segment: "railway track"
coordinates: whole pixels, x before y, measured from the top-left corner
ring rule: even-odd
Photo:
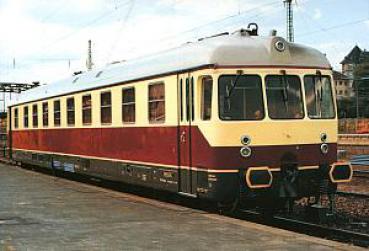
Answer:
[[[353,172],[354,177],[365,178],[369,179],[369,170],[354,170],[354,174]]]
[[[352,165],[369,166],[369,155],[355,155],[351,157],[350,161]]]
[[[236,214],[236,218],[255,222],[261,224],[280,228],[291,231],[305,234],[318,237],[342,242],[351,243],[358,246],[365,247],[369,247],[369,234],[362,233],[316,223],[276,215],[276,216],[265,217],[262,213],[257,212],[248,210],[242,210]]]
[[[279,215],[273,216],[264,214],[260,212],[248,210],[238,210],[226,216],[257,223],[308,235],[352,244],[363,247],[369,247],[369,234],[362,233],[323,225],[319,224],[291,218]],[[144,188],[140,189],[136,188],[134,189],[130,186],[124,186],[124,188],[118,183],[101,179],[97,180],[91,180],[91,178],[83,176],[71,176],[67,173],[61,173],[59,177],[70,179],[89,184],[106,188],[117,191],[131,193],[136,195],[161,201],[180,205],[201,210],[211,213],[218,213],[214,208],[207,204],[199,203],[194,199],[177,196],[163,192],[157,191],[153,195],[151,189]],[[350,196],[357,195],[352,193],[339,192],[340,195]],[[35,171],[42,172],[42,171],[52,176],[53,174],[42,169],[36,168]]]
[[[356,177],[365,178],[369,178],[369,155],[355,155],[351,157],[350,162],[353,166],[358,166],[367,167],[366,170],[354,170],[354,171],[353,175]]]
[[[349,197],[353,197],[365,199],[369,199],[369,193],[365,193],[349,192],[341,191],[337,191],[336,194],[340,196]]]

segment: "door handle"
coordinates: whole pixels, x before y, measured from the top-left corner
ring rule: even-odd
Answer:
[[[180,136],[180,140],[183,144],[184,143],[186,142],[186,132],[184,131],[183,130]]]

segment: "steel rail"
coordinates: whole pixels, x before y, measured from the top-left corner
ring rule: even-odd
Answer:
[[[369,171],[367,170],[354,170],[353,175],[355,176],[353,177],[365,178],[369,178]]]
[[[366,199],[369,199],[369,193],[365,193],[349,192],[341,191],[337,191],[336,194],[340,196],[349,197],[349,196],[354,197]]]
[[[328,239],[343,242],[350,243],[358,246],[365,247],[369,247],[369,234],[362,233],[344,229],[327,226],[317,223],[309,222],[285,217],[281,216],[266,216],[260,213],[254,211],[246,210],[241,210],[236,213],[236,218],[251,221],[261,224],[279,228],[295,232]]]

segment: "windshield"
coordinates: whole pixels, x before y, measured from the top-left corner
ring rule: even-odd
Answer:
[[[333,100],[330,78],[327,76],[310,75],[304,77],[305,93],[305,99],[306,97],[308,116],[311,118],[320,118],[325,119],[330,118],[334,118],[335,114]]]
[[[286,75],[268,75],[266,78],[266,90],[267,96],[269,117],[273,119],[299,119],[304,117],[304,113],[301,90],[301,84],[300,80],[298,76]]]
[[[223,120],[260,120],[264,118],[264,110],[263,103],[261,78],[256,75],[222,75],[219,79],[219,117]]]

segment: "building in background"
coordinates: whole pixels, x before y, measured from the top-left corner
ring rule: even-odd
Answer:
[[[353,78],[355,69],[358,65],[366,63],[369,63],[369,51],[363,50],[361,49],[356,45],[351,51],[343,60],[340,64],[342,65],[342,73],[347,76],[351,78]]]
[[[334,83],[337,99],[338,100],[344,99],[348,99],[354,96],[354,94],[352,86],[353,81],[346,75],[342,73],[337,71],[333,71],[333,75]]]
[[[338,72],[334,71],[333,74],[337,97],[337,102],[339,121],[339,133],[369,133],[369,51],[363,50],[356,45],[344,58],[341,63],[342,67],[342,72]]]

